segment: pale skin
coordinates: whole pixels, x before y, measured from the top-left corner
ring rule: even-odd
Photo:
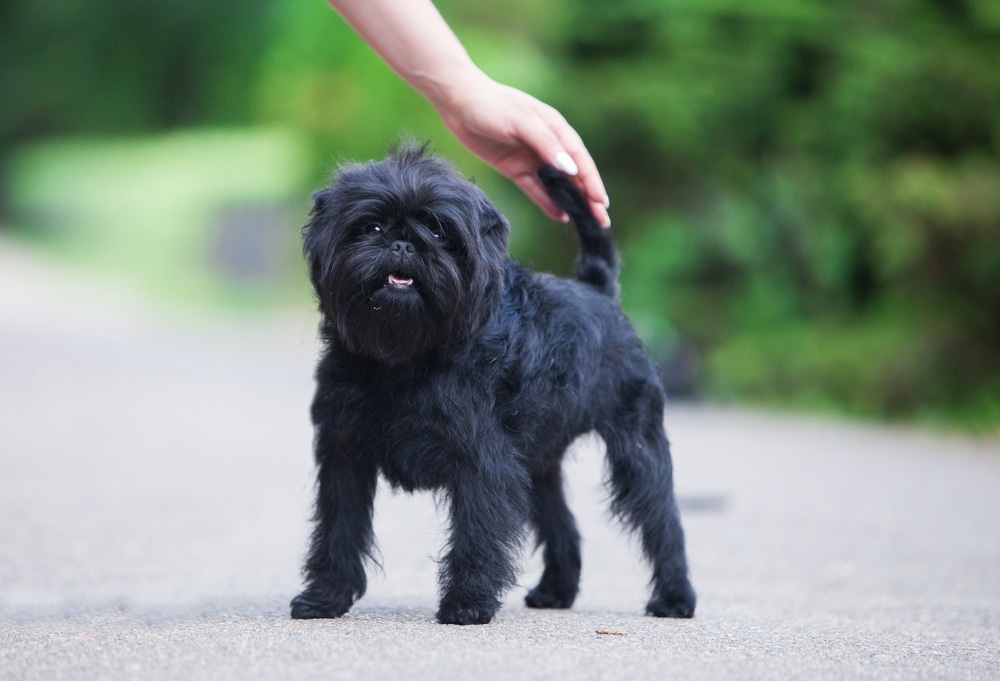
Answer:
[[[557,110],[519,90],[496,82],[478,68],[430,0],[326,0],[397,74],[424,96],[438,112],[447,128],[471,151],[511,180],[548,215],[566,221],[566,215],[550,200],[536,175],[537,169],[544,163],[552,164],[574,177],[589,199],[594,214],[605,227],[610,225],[608,214],[609,200],[596,166],[580,137]]]

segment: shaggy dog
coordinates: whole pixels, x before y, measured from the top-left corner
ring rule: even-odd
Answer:
[[[577,594],[581,567],[580,536],[563,494],[560,463],[569,444],[581,434],[596,431],[604,440],[612,512],[641,537],[642,550],[652,569],[652,593],[645,612],[658,617],[692,617],[696,598],[688,579],[683,536],[673,491],[671,458],[663,424],[664,394],[656,373],[616,300],[617,254],[607,230],[600,228],[578,189],[555,168],[544,167],[538,172],[554,200],[575,222],[581,243],[576,282],[534,272],[507,258],[508,224],[479,188],[421,147],[405,146],[382,161],[342,166],[329,187],[316,193],[310,222],[303,228],[304,250],[322,314],[320,332],[325,346],[316,373],[317,387],[312,407],[318,480],[312,541],[304,569],[305,589],[290,603],[293,618],[331,618],[343,615],[366,590],[365,564],[373,549],[373,505],[379,473],[396,489],[440,491],[450,511],[450,539],[441,563],[438,621],[455,624],[490,623],[505,591],[516,583],[514,561],[528,526],[543,550],[544,574],[524,600],[533,608],[570,608]]]

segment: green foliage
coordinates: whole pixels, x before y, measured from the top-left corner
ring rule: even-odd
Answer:
[[[800,0],[666,2],[578,0],[553,48],[563,56],[564,85],[553,98],[590,144],[608,181],[625,247],[625,305],[637,320],[671,319],[673,328],[660,324],[656,333],[693,335],[705,355],[706,389],[716,397],[837,405],[852,412],[885,416],[913,416],[970,409],[996,415],[1000,397],[1000,231],[1000,13],[990,0],[848,2],[838,5]]]
[[[394,75],[364,43],[322,2],[295,1],[273,6],[275,37],[262,53],[260,75],[253,93],[255,107],[261,120],[302,130],[314,143],[315,165],[329,170],[335,160],[373,157],[383,153],[388,145],[411,127],[423,128],[428,117],[421,99]]]
[[[440,0],[441,10],[487,73],[555,104],[581,133],[598,162],[613,200],[612,214],[624,257],[623,302],[652,348],[667,348],[692,339],[702,354],[704,392],[712,397],[841,409],[859,414],[995,424],[1000,422],[1000,142],[1000,5],[994,0],[757,0],[574,0],[479,3]],[[339,159],[376,157],[401,136],[424,137],[480,181],[513,221],[515,254],[539,267],[567,272],[573,255],[570,232],[545,220],[509,185],[473,158],[445,131],[434,111],[392,73],[321,0],[253,0],[236,3],[10,0],[0,11],[0,151],[6,155],[21,141],[75,133],[111,135],[193,126],[250,124],[294,130],[305,142],[298,184],[304,197]],[[127,203],[128,178],[97,174],[121,189],[97,193]],[[26,187],[8,182],[4,193],[13,201]]]
[[[19,141],[53,135],[135,133],[181,126],[212,124],[246,124],[251,118],[247,94],[255,77],[258,46],[267,42],[270,31],[265,20],[271,0],[169,0],[6,0],[0,7],[0,154]]]

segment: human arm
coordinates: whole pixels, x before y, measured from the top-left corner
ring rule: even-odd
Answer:
[[[430,0],[327,0],[330,4],[377,53],[408,83],[424,96],[439,113],[446,126],[467,148],[509,178],[550,216],[562,220],[565,214],[550,200],[535,173],[544,162],[554,165],[576,178],[590,200],[594,213],[603,224],[610,224],[607,214],[607,195],[594,162],[579,136],[558,111],[520,90],[495,82],[476,66]]]

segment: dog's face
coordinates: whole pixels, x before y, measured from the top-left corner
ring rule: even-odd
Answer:
[[[477,186],[459,176],[453,167],[443,160],[427,156],[422,148],[406,147],[380,162],[345,166],[336,173],[331,186],[316,193],[311,221],[303,228],[305,255],[327,327],[350,352],[364,354],[386,364],[404,364],[448,343],[470,337],[488,320],[498,306],[508,235],[508,224]]]

